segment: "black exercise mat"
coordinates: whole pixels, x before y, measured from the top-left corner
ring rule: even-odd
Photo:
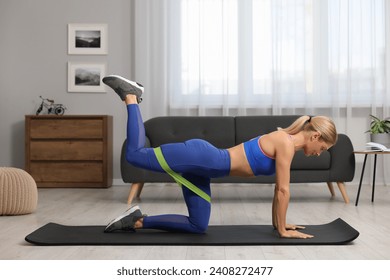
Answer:
[[[122,232],[104,233],[105,226],[67,226],[54,223],[49,223],[26,236],[25,240],[36,245],[128,245],[136,246],[139,245],[203,245],[207,246],[224,245],[335,245],[340,245],[349,243],[358,237],[360,233],[340,218],[330,223],[321,225],[307,225],[303,231],[314,235],[314,238],[308,239],[289,239],[279,238],[277,233],[271,225],[221,225],[209,226],[206,234],[175,233],[156,230],[141,229],[136,232]]]

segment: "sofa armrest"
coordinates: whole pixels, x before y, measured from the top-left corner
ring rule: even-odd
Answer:
[[[355,171],[355,156],[353,152],[354,151],[352,143],[350,139],[347,135],[343,134],[339,134],[337,143],[332,147],[329,150],[331,157],[330,182],[349,182],[353,180]]]

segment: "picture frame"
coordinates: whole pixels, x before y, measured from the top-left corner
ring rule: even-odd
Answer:
[[[108,52],[108,31],[107,24],[82,24],[72,23],[68,25],[68,54],[91,55],[106,55]]]
[[[106,63],[86,63],[72,62],[68,62],[68,92],[102,92],[106,92],[106,89],[101,79],[106,75]]]

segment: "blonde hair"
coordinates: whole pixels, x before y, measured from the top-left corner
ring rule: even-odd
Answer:
[[[320,139],[329,144],[334,145],[337,141],[338,136],[334,122],[330,118],[323,116],[317,116],[313,117],[309,116],[301,116],[288,127],[286,128],[278,128],[278,130],[284,131],[292,135],[296,134],[301,131],[310,132],[319,132],[321,136],[320,135]]]

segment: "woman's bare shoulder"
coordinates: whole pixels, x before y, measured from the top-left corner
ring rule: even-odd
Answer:
[[[290,135],[284,131],[275,131],[268,134],[267,134],[269,142],[273,143],[276,155],[278,151],[285,153],[294,154],[294,144],[292,140]]]
[[[280,142],[281,143],[286,142],[284,143],[289,143],[291,142],[290,137],[290,135],[284,131],[277,130],[279,131],[274,131],[268,134],[267,135],[269,139],[272,139],[272,141]]]
[[[275,158],[279,154],[288,154],[293,153],[294,149],[294,146],[288,133],[287,133],[283,131],[276,131],[263,135],[260,139],[260,145],[263,151],[268,155]]]

